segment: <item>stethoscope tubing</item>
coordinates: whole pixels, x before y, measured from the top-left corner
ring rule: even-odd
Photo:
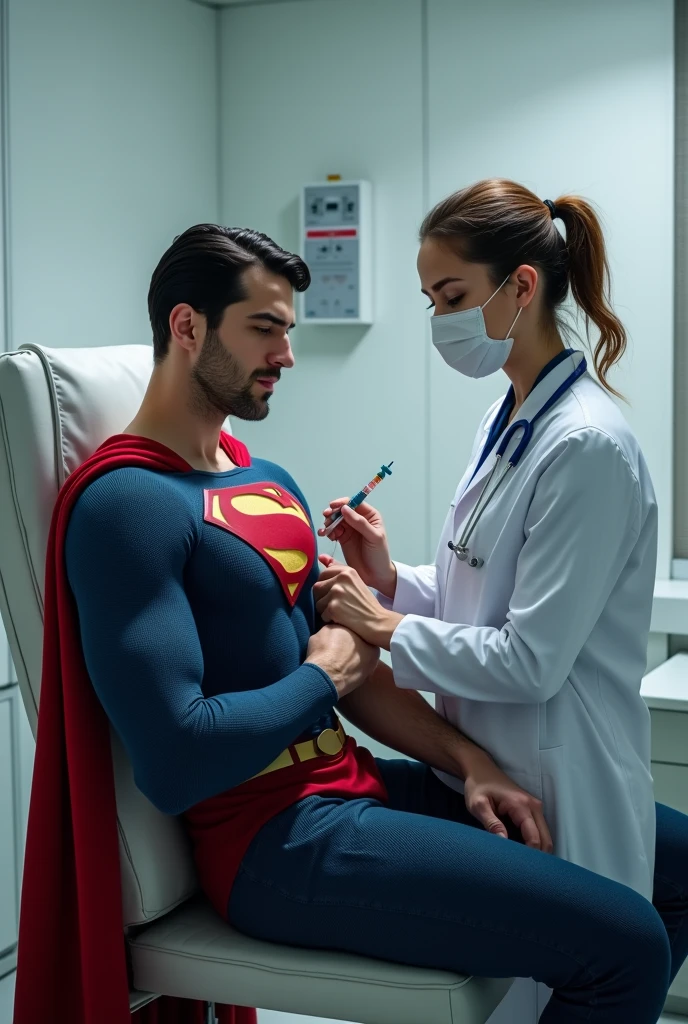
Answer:
[[[468,544],[484,513],[509,472],[517,466],[525,453],[532,438],[535,424],[573,385],[587,370],[586,361],[583,357],[578,365],[547,401],[531,420],[521,419],[514,422],[507,429],[496,451],[494,465],[487,478],[474,507],[462,531],[457,543],[450,541],[448,545],[459,561],[468,561],[472,567],[481,568],[485,560],[475,557],[469,560]],[[490,485],[511,441],[518,431],[523,431],[522,437],[508,461],[506,468],[498,477],[492,489],[488,492]],[[477,472],[482,461],[482,457],[473,475]]]

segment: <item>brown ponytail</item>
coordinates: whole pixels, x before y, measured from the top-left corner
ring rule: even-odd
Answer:
[[[590,321],[598,328],[600,336],[594,350],[594,363],[600,382],[610,393],[619,394],[608,382],[607,373],[625,352],[627,338],[624,327],[611,309],[609,295],[610,274],[600,222],[590,203],[576,196],[563,196],[554,203],[546,203],[525,187],[505,179],[487,179],[459,191],[438,204],[426,217],[420,232],[421,241],[430,238],[453,244],[465,259],[488,265],[494,284],[499,284],[521,264],[534,265],[541,270],[544,279],[543,302],[556,324],[558,308],[566,298],[570,287],[575,302],[585,316],[588,339]],[[561,218],[566,230],[566,240],[553,223],[553,218]]]
[[[601,225],[593,208],[588,202],[577,196],[565,195],[555,201],[555,214],[563,221],[566,231],[566,247],[568,254],[569,279],[572,295],[577,305],[585,315],[588,338],[590,321],[599,329],[599,338],[594,350],[594,362],[599,381],[611,392],[618,396],[618,392],[608,383],[606,376],[613,365],[618,362],[626,349],[627,335],[624,327],[611,308],[610,299],[610,272]]]

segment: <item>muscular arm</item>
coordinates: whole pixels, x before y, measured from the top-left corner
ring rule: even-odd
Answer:
[[[311,723],[331,710],[338,696],[329,676],[316,665],[305,664],[269,686],[205,697],[202,688],[204,665],[199,638],[183,580],[185,564],[194,542],[193,520],[174,504],[159,477],[134,470],[120,470],[93,483],[77,501],[68,530],[65,553],[69,581],[76,600],[84,655],[91,681],[105,710],[128,751],[138,787],[162,811],[175,815],[200,801],[243,782],[264,768]],[[232,668],[230,652],[228,678]]]
[[[398,689],[395,684],[391,668],[380,662],[369,680],[361,687],[340,700],[337,711],[372,738],[408,756],[461,779],[465,779],[476,756],[487,756],[484,751],[438,714],[418,692]]]

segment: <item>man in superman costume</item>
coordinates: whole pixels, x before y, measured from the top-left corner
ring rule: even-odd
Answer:
[[[184,816],[202,886],[219,914],[250,935],[286,943],[346,950],[408,963],[493,976],[537,977],[556,990],[542,1020],[626,1023],[656,1020],[668,981],[688,951],[687,819],[666,809],[658,817],[656,908],[624,887],[548,855],[549,836],[537,803],[416,694],[397,690],[374,650],[344,628],[316,623],[311,592],[317,572],[313,529],[305,499],[285,469],[250,456],[244,445],[220,431],[226,415],[261,420],[280,372],[294,365],[287,332],[293,321],[292,291],[309,285],[306,265],[259,233],[201,224],[177,238],[153,274],[149,296],[156,365],[142,407],[123,433],[110,439],[64,484],[53,519],[47,564],[44,668],[23,895],[15,1024],[129,1024],[109,733],[111,722],[126,746],[139,787],[162,812]],[[418,761],[376,761],[344,733],[336,711]],[[201,1007],[167,999],[134,1015],[138,1024],[180,1024],[200,1020]],[[463,797],[439,782],[429,765],[465,779]],[[248,1024],[254,1012],[222,1007],[221,1021]],[[501,817],[510,819],[516,842],[508,842]]]

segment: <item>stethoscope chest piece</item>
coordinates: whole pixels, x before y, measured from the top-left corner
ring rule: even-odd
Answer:
[[[484,564],[484,559],[474,556],[470,556],[467,547],[459,545],[455,545],[452,541],[448,541],[448,547],[455,555],[458,560],[462,562],[467,562],[470,567],[475,568],[481,568]]]

